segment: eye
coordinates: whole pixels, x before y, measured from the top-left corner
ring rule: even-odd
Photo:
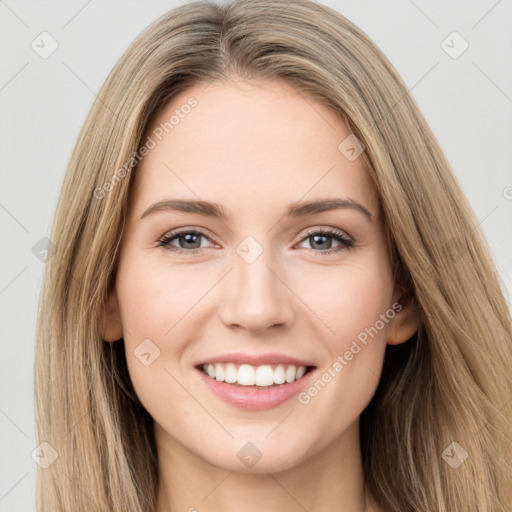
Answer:
[[[158,245],[163,246],[170,250],[178,252],[185,252],[189,254],[194,254],[200,252],[204,246],[201,243],[201,238],[209,240],[209,239],[205,234],[200,231],[194,230],[181,230],[183,231],[172,232],[160,239]],[[179,242],[177,247],[171,243],[175,241]]]
[[[307,232],[305,237],[302,239],[301,244],[305,241],[309,241],[312,249],[324,249],[326,250],[314,251],[324,255],[326,255],[348,249],[354,246],[354,241],[349,238],[342,233],[331,229],[324,229],[320,230],[314,230]],[[332,245],[334,239],[339,245],[333,248]]]
[[[342,233],[331,229],[311,230],[302,239],[300,243],[310,241],[311,249],[323,255],[327,255],[347,249],[351,248],[355,245],[354,241],[349,238]],[[196,254],[202,252],[204,248],[209,246],[202,244],[202,239],[212,241],[206,234],[201,231],[188,229],[188,230],[175,231],[168,234],[163,237],[158,241],[158,245],[166,248],[174,252],[191,254]],[[333,240],[338,243],[338,246],[332,247]]]

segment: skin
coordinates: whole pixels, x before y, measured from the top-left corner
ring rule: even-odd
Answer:
[[[383,226],[379,218],[379,200],[362,157],[350,161],[337,147],[351,132],[336,113],[281,81],[235,81],[196,84],[180,94],[152,120],[147,136],[193,96],[199,102],[145,157],[137,169],[120,250],[117,279],[108,300],[104,332],[106,342],[124,337],[129,374],[141,402],[155,420],[155,434],[161,466],[157,511],[226,512],[285,511],[342,512],[365,511],[362,465],[359,443],[359,416],[375,393],[381,373],[386,344],[405,343],[416,331],[419,323],[412,308],[406,304],[308,404],[301,404],[294,398],[277,407],[262,411],[244,411],[221,401],[207,389],[194,367],[201,359],[228,352],[278,352],[315,362],[320,375],[348,350],[353,340],[401,299],[401,291],[394,285]],[[139,219],[150,204],[169,198],[213,201],[223,206],[230,216],[224,220],[194,213],[160,210]],[[356,209],[344,208],[292,219],[285,216],[286,207],[293,202],[342,197],[355,200],[371,212],[372,222]],[[180,254],[157,244],[160,239],[176,228],[201,230],[207,236],[189,240],[175,238],[171,245],[184,251],[201,246],[200,254]],[[251,235],[264,251],[250,264],[236,253],[237,246]],[[132,352],[148,337],[161,354],[147,367]],[[307,231],[332,228],[356,243],[348,249],[331,237],[316,242]],[[245,467],[236,454],[248,441],[253,443],[263,455],[253,467]],[[368,511],[380,510],[368,496]],[[342,249],[325,256],[329,248]]]

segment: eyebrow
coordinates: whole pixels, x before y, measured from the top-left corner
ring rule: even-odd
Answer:
[[[140,218],[141,219],[156,211],[177,211],[208,216],[225,220],[229,216],[220,204],[199,200],[191,200],[165,199],[157,202],[148,207],[143,213]],[[301,217],[338,209],[352,209],[360,212],[371,222],[373,217],[370,211],[361,204],[350,198],[334,198],[307,202],[300,202],[290,205],[286,211],[285,216],[292,217]]]

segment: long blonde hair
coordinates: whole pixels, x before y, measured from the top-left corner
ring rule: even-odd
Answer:
[[[153,114],[193,82],[232,78],[281,79],[336,111],[365,146],[363,156],[379,194],[397,283],[407,292],[421,319],[419,331],[403,345],[387,346],[382,376],[375,395],[359,419],[365,482],[377,503],[386,511],[465,512],[510,510],[512,443],[512,322],[497,271],[476,219],[436,139],[403,82],[386,57],[362,31],[336,11],[312,1],[254,0],[219,4],[203,1],[190,3],[170,11],[144,30],[120,59],[104,83],[82,129],[67,168],[51,234],[55,248],[46,265],[39,311],[35,371],[36,425],[39,442],[48,442],[59,456],[48,468],[37,468],[37,512],[144,512],[154,511],[158,482],[158,459],[153,434],[153,421],[134,393],[127,370],[123,341],[107,344],[101,337],[107,295],[115,280],[117,258],[132,175],[136,169],[138,150]]]

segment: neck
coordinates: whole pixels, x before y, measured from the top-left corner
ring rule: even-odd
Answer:
[[[155,436],[159,457],[159,483],[156,512],[176,512],[180,511],[197,512],[239,512],[241,508],[246,512],[259,512],[262,508],[267,512],[280,512],[284,510],[301,509],[310,512],[377,512],[377,508],[366,498],[359,441],[359,428],[356,420],[339,438],[324,449],[291,468],[277,472],[266,470],[261,464],[258,472],[241,473],[220,468],[200,458],[182,445],[155,422]]]

